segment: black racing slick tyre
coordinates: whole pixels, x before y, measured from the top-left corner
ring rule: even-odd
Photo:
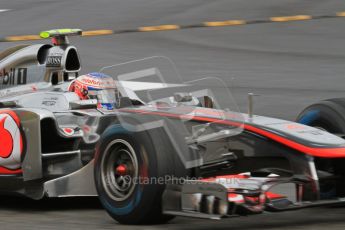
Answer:
[[[345,137],[345,98],[338,98],[334,99],[329,99],[312,105],[308,107],[303,111],[299,115],[296,120],[298,122],[310,126],[321,129],[336,135],[343,138]],[[320,193],[321,199],[331,199],[336,197],[345,195],[345,172],[344,167],[345,159],[337,159],[337,160],[325,158],[315,158],[315,163],[320,179],[319,183],[320,185]],[[332,180],[322,180],[322,174],[319,172],[327,172],[333,174],[335,174],[339,177],[336,181]]]
[[[297,116],[296,122],[322,129],[331,133],[342,136],[345,132],[345,98],[338,98],[334,99],[331,99],[319,102],[308,107]]]
[[[168,175],[179,175],[186,176],[187,172],[178,160],[176,160],[173,150],[163,132],[160,128],[153,129],[148,131],[133,132],[126,129],[119,125],[113,125],[105,131],[97,148],[95,159],[95,181],[100,201],[103,206],[112,218],[122,224],[157,224],[166,222],[175,217],[162,214],[162,197],[165,186],[164,178]]]

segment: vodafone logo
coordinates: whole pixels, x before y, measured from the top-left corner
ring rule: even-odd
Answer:
[[[0,157],[3,158],[7,158],[11,155],[13,147],[13,141],[11,133],[6,129],[5,128],[5,122],[7,118],[7,116],[1,116],[0,114],[1,119],[0,117],[0,132],[1,142],[2,142],[0,146]]]
[[[63,128],[64,133],[69,136],[71,136],[75,133],[74,130],[75,129],[69,128]]]
[[[0,174],[9,174],[18,172],[21,166],[21,155],[23,151],[23,141],[21,133],[19,127],[20,123],[19,119],[15,113],[11,111],[6,111],[4,112],[0,111]]]

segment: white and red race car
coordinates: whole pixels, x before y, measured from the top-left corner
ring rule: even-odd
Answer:
[[[345,139],[319,129],[288,121],[238,112],[227,86],[218,78],[205,78],[191,82],[183,82],[168,58],[155,57],[104,68],[100,71],[112,77],[117,85],[117,91],[113,96],[116,100],[116,108],[109,110],[99,109],[97,99],[91,98],[81,100],[77,94],[68,90],[81,68],[77,49],[68,43],[67,35],[81,34],[80,30],[56,30],[43,33],[45,37],[53,37],[54,44],[17,46],[0,53],[0,165],[0,192],[7,194],[18,194],[34,199],[47,197],[84,196],[98,196],[103,206],[114,219],[124,224],[138,224],[164,222],[178,215],[203,218],[218,219],[235,215],[254,214],[266,211],[280,211],[344,203],[345,191]]]

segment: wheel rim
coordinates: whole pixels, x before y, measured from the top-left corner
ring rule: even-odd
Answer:
[[[116,139],[109,143],[103,155],[101,166],[101,174],[103,187],[108,196],[117,201],[123,201],[127,199],[133,192],[135,188],[135,180],[138,174],[138,163],[136,155],[134,150],[132,146],[126,141],[122,139]]]

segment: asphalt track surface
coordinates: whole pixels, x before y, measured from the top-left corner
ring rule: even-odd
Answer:
[[[322,99],[345,96],[345,18],[336,18],[305,21],[224,27],[181,30],[70,39],[78,47],[82,58],[83,72],[97,71],[100,67],[146,57],[160,55],[170,57],[176,64],[185,81],[207,76],[221,77],[228,85],[233,84],[232,90],[242,112],[246,110],[246,93],[251,92],[260,94],[255,103],[255,113],[257,114],[293,120],[305,106]],[[10,11],[0,12],[0,36],[34,34],[44,30],[56,28],[80,28],[85,30],[130,28],[149,25],[172,24],[189,24],[207,21],[238,19],[252,20],[276,16],[305,14],[318,15],[326,15],[345,10],[345,2],[340,0],[214,0],[96,0],[54,0],[0,0],[0,9],[11,9]],[[167,225],[138,227],[119,225],[108,216],[95,199],[66,199],[35,202],[21,198],[12,198],[2,197],[0,201],[0,230],[17,229],[152,229],[313,229],[345,229],[345,208],[321,208],[274,214],[269,214],[216,221],[177,218]],[[0,43],[0,50],[12,46],[18,43]]]

